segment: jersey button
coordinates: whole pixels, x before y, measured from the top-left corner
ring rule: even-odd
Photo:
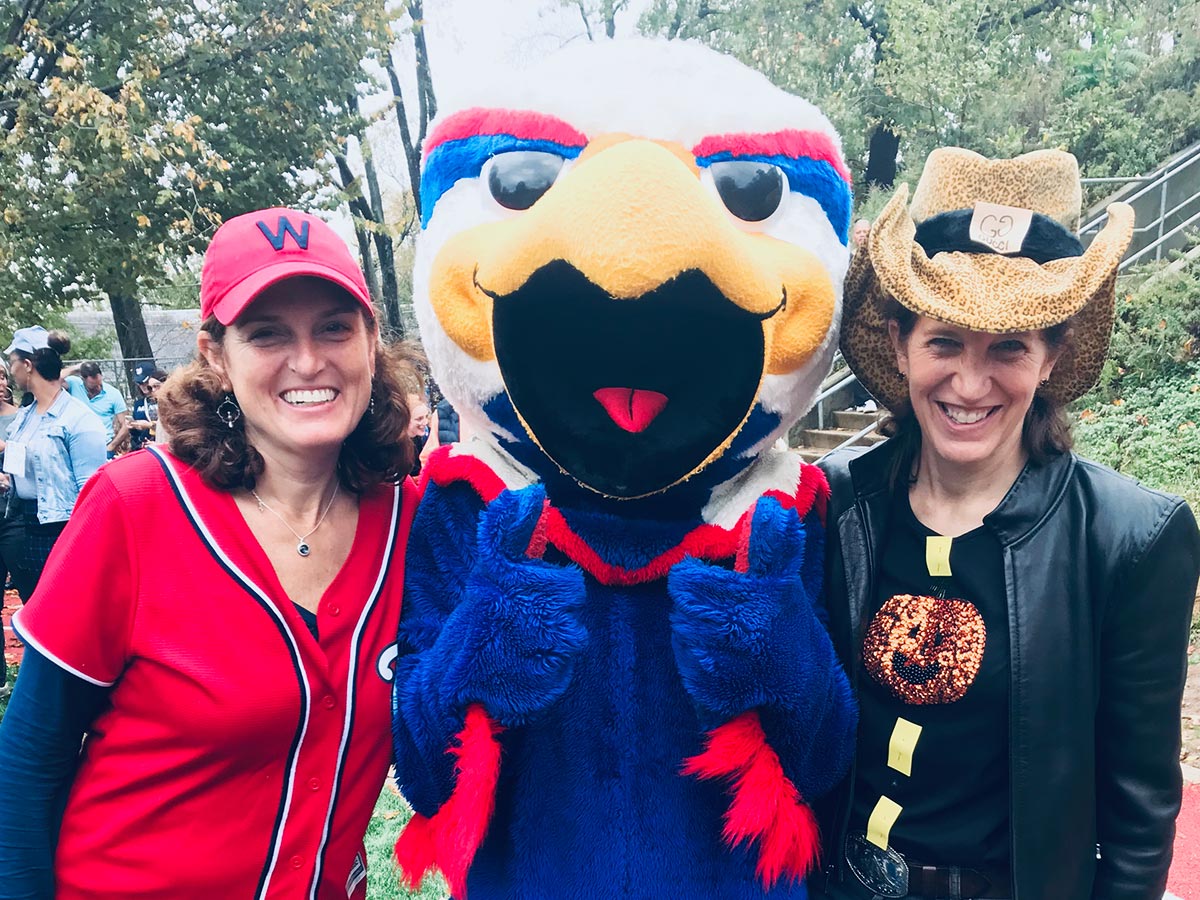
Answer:
[[[302,857],[298,855],[291,857],[290,863],[293,869],[298,869],[302,868],[304,862]]]
[[[308,785],[309,789],[315,792],[319,790],[320,786],[320,781],[315,776],[308,781]]]
[[[325,695],[322,700],[322,705],[328,710],[333,710],[336,705],[336,701],[333,695]]]
[[[330,616],[338,616],[340,613],[340,608],[337,604],[332,604],[328,606],[327,610]]]

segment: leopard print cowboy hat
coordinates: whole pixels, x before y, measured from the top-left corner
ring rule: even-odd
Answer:
[[[963,148],[940,148],[930,155],[908,206],[908,185],[902,186],[874,222],[864,247],[856,254],[846,279],[841,347],[848,364],[869,392],[889,409],[908,398],[907,386],[898,371],[888,332],[885,301],[890,296],[910,310],[956,326],[994,333],[1016,333],[1043,329],[1073,318],[1073,339],[1039,393],[1054,402],[1065,403],[1085,393],[1097,380],[1106,355],[1112,326],[1117,268],[1133,235],[1133,210],[1125,203],[1108,206],[1108,222],[1084,252],[1074,233],[1080,217],[1081,191],[1077,161],[1070,153],[1053,150],[1036,151],[1008,160],[991,160]],[[1007,256],[972,238],[994,239],[1016,218],[1018,225],[1012,236],[1019,237],[1023,217],[1029,227],[1019,244],[999,245]],[[998,204],[1011,210],[979,209],[976,204]]]

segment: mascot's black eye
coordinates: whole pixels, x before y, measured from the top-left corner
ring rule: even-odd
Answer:
[[[531,207],[555,182],[564,164],[564,158],[553,153],[534,151],[514,151],[497,155],[490,160],[486,176],[488,187],[493,198],[503,207],[514,210],[525,210]]]
[[[782,171],[776,166],[763,162],[744,160],[714,162],[710,167],[716,190],[727,208],[735,217],[748,222],[758,222],[769,218],[779,207],[783,198],[785,185]]]

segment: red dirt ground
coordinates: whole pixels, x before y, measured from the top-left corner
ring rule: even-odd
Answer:
[[[15,591],[9,591],[4,594],[3,615],[4,637],[4,651],[5,659],[8,664],[16,664],[20,662],[23,649],[23,645],[14,637],[10,624],[11,615],[20,607],[20,601]]]
[[[1183,900],[1200,900],[1200,784],[1185,785],[1183,807],[1177,825],[1174,858],[1168,883],[1168,891]]]

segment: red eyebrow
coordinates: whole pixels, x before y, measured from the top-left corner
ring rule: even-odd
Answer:
[[[782,156],[794,159],[809,158],[828,162],[848,184],[851,180],[851,174],[834,139],[828,134],[822,131],[789,129],[770,133],[736,133],[708,136],[701,140],[691,151],[698,161],[721,154],[729,154],[733,156]]]
[[[546,141],[569,147],[584,147],[588,142],[587,137],[568,123],[554,116],[533,111],[487,108],[471,108],[454,114],[440,123],[429,136],[423,152],[426,157],[438,146],[451,141],[480,136],[507,135],[521,140]]]

